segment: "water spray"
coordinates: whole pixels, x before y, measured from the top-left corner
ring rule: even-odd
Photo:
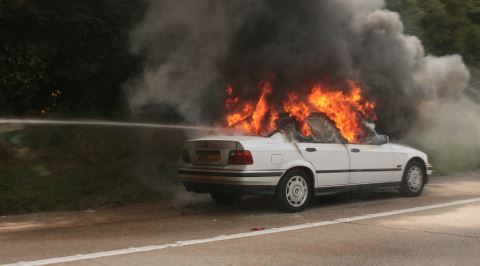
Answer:
[[[30,125],[62,125],[85,126],[97,126],[120,127],[150,128],[173,129],[187,130],[206,131],[233,131],[230,129],[219,127],[200,126],[180,125],[162,124],[154,123],[141,123],[129,122],[107,121],[101,121],[89,120],[85,121],[65,120],[53,120],[31,119],[10,119],[0,118],[0,124],[7,124]]]

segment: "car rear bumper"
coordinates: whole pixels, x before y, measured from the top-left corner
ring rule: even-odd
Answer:
[[[187,190],[199,193],[221,192],[262,195],[274,195],[276,186],[278,183],[283,173],[282,171],[214,171],[199,169],[181,169],[178,171],[181,180]]]
[[[257,186],[249,185],[251,186],[237,185],[213,184],[208,183],[190,182],[182,181],[187,191],[190,191],[198,193],[212,193],[216,192],[223,193],[232,193],[246,195],[264,195],[271,196],[275,195],[275,191],[276,187],[274,186]]]

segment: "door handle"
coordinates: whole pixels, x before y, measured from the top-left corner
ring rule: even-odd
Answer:
[[[306,151],[309,152],[315,152],[316,150],[316,148],[306,148]]]
[[[360,149],[356,148],[352,148],[351,151],[351,152],[356,153],[360,152]]]

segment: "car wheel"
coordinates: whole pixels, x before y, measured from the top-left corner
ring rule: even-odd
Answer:
[[[217,193],[210,193],[211,197],[214,201],[216,203],[220,205],[232,205],[239,202],[241,200],[242,196],[243,195],[237,194]]]
[[[298,170],[294,170],[288,172],[283,176],[278,185],[276,194],[277,202],[280,208],[281,209],[288,212],[298,212],[303,210],[308,205],[310,200],[312,196],[312,185],[310,180],[305,172]]]
[[[410,161],[407,165],[404,172],[402,180],[401,187],[400,191],[403,196],[408,197],[412,197],[420,195],[423,190],[425,183],[426,178],[426,174],[423,166],[419,162],[415,161]]]

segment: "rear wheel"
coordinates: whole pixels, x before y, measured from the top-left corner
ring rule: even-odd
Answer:
[[[410,161],[407,165],[404,172],[400,191],[402,195],[408,197],[412,197],[420,195],[423,190],[425,183],[426,178],[426,174],[423,166],[419,162],[415,161]]]
[[[211,197],[214,201],[216,203],[220,205],[232,205],[239,202],[242,198],[242,195],[238,194],[217,193],[216,193],[210,193]]]
[[[312,183],[306,173],[302,171],[298,170],[294,170],[288,172],[283,176],[278,185],[276,194],[277,202],[280,208],[281,209],[288,212],[298,212],[303,210],[308,205],[310,200],[312,196]]]

